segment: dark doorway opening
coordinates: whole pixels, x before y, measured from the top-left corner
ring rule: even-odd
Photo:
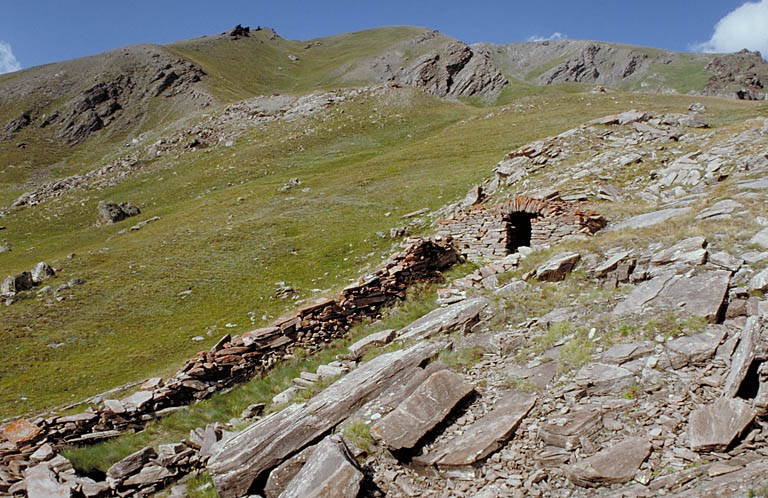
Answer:
[[[740,386],[736,396],[743,399],[756,399],[760,386],[760,378],[759,371],[760,367],[763,362],[755,359],[751,364],[745,377]]]
[[[518,248],[522,246],[530,246],[531,242],[532,229],[531,222],[537,215],[524,212],[513,212],[504,219],[509,223],[507,230],[507,251],[511,254],[517,252]]]

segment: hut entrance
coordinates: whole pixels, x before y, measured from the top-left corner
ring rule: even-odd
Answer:
[[[532,230],[531,220],[539,215],[523,212],[514,212],[505,217],[505,221],[508,223],[507,228],[507,251],[509,255],[516,252],[520,246],[530,246],[531,242]]]

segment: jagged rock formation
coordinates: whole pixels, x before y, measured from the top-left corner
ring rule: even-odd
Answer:
[[[745,49],[735,54],[718,55],[707,65],[706,69],[713,73],[706,85],[707,90],[714,92],[730,91],[738,98],[744,100],[764,100],[766,96],[765,86],[768,82],[768,64],[759,52],[751,52]]]
[[[492,95],[498,94],[507,83],[506,79],[485,52],[475,51],[467,45],[459,41],[450,43],[436,52],[431,52],[420,57],[410,65],[402,68],[394,74],[393,79],[401,84],[418,88],[438,96],[466,97]]]
[[[171,97],[182,95],[189,101],[198,101],[198,106],[211,101],[196,85],[206,73],[196,64],[173,55],[162,47],[150,45],[139,45],[109,52],[100,55],[55,64],[20,73],[14,78],[0,86],[0,100],[27,102],[30,96],[36,97],[29,102],[29,109],[0,128],[0,140],[10,140],[22,129],[33,126],[43,129],[50,127],[58,139],[70,146],[81,143],[94,133],[118,122],[126,124],[132,120],[140,121],[148,109],[150,99],[160,96]],[[79,89],[88,84],[85,90]]]

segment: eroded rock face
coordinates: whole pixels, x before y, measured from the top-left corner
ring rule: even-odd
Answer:
[[[496,95],[508,82],[486,53],[474,50],[462,42],[456,41],[450,43],[438,51],[425,54],[409,65],[403,68],[394,76],[395,80],[401,84],[422,89],[437,96],[468,97],[479,95]]]
[[[440,370],[432,375],[423,383],[393,411],[371,427],[371,435],[382,442],[388,449],[395,450],[413,448],[426,433],[442,421],[453,409],[460,402],[473,392],[474,388],[470,385],[460,376],[449,370]]]

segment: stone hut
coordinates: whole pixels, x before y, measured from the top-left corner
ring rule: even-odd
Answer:
[[[480,205],[473,206],[449,218],[439,219],[439,232],[443,237],[452,236],[455,249],[471,261],[500,259],[509,254],[516,253],[519,247],[528,246],[533,248],[556,243],[567,238],[582,234],[592,235],[606,225],[606,220],[595,211],[583,211],[578,204],[557,199],[538,199],[523,195],[502,201],[492,206]]]

